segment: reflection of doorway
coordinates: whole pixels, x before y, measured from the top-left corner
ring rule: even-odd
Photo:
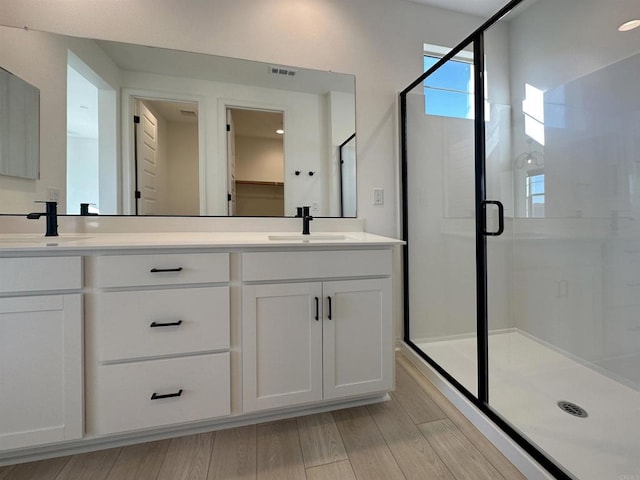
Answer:
[[[228,149],[229,191],[229,215],[248,216],[284,216],[284,149],[283,112],[240,108],[227,108]]]
[[[120,213],[118,202],[119,195],[116,142],[116,92],[107,83],[76,56],[68,51],[67,70],[67,155],[66,206],[62,211],[71,214],[80,213],[80,203],[91,203],[90,212],[112,214]]]
[[[169,101],[152,99],[136,99],[134,127],[135,151],[135,167],[136,213],[140,215],[200,215],[199,151],[198,128],[198,103]]]

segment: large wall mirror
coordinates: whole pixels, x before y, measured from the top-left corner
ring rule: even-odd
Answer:
[[[0,174],[0,213],[16,214],[31,211],[35,200],[56,199],[61,212],[79,214],[81,203],[90,203],[92,213],[134,215],[293,216],[297,205],[310,205],[314,216],[355,216],[356,191],[355,168],[355,78],[351,75],[136,45],[67,36],[0,26],[0,66],[16,74],[40,90],[40,179],[19,179]],[[351,147],[345,156],[345,141]]]

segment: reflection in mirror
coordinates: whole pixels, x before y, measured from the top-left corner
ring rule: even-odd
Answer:
[[[19,77],[0,67],[0,175],[15,177],[34,180],[38,178],[39,168],[39,90]]]
[[[91,212],[105,214],[206,215],[295,215],[295,206],[310,205],[314,216],[355,215],[355,147],[348,174],[341,177],[339,146],[355,132],[355,87],[354,76],[187,52],[0,27],[0,65],[20,75],[41,90],[41,179],[18,185],[0,174],[1,213],[23,213],[32,209],[32,201],[57,198],[61,212],[78,213],[80,203],[91,203]],[[260,128],[273,130],[271,114],[277,114],[283,135],[277,134],[279,140],[243,131],[241,120],[234,119],[250,111],[256,112],[253,124],[263,122]],[[274,177],[271,164],[276,141],[280,141],[280,173]],[[235,122],[237,131],[231,136],[228,131]],[[255,208],[277,203],[277,208]]]

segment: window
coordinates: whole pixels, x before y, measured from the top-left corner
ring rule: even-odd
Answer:
[[[527,172],[526,181],[526,190],[527,206],[526,217],[543,218],[545,215],[545,176],[543,170],[539,169],[540,170],[531,170]]]
[[[463,52],[449,61],[424,81],[425,109],[425,114],[459,118],[473,118],[473,55],[468,52]],[[424,71],[426,71],[438,62],[447,52],[446,48],[425,44],[424,57]]]
[[[425,114],[457,118],[474,119],[474,76],[473,53],[465,51],[461,51],[437,70],[437,71],[424,80]],[[450,49],[434,45],[424,44],[424,72],[435,65]],[[489,105],[485,100],[485,120],[489,121]],[[485,71],[485,99],[486,97],[486,75]]]

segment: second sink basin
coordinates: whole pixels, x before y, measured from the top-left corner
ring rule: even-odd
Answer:
[[[303,241],[307,242],[318,241],[333,241],[346,240],[350,238],[346,235],[342,234],[311,234],[307,235],[299,234],[269,234],[268,239],[272,241]]]

